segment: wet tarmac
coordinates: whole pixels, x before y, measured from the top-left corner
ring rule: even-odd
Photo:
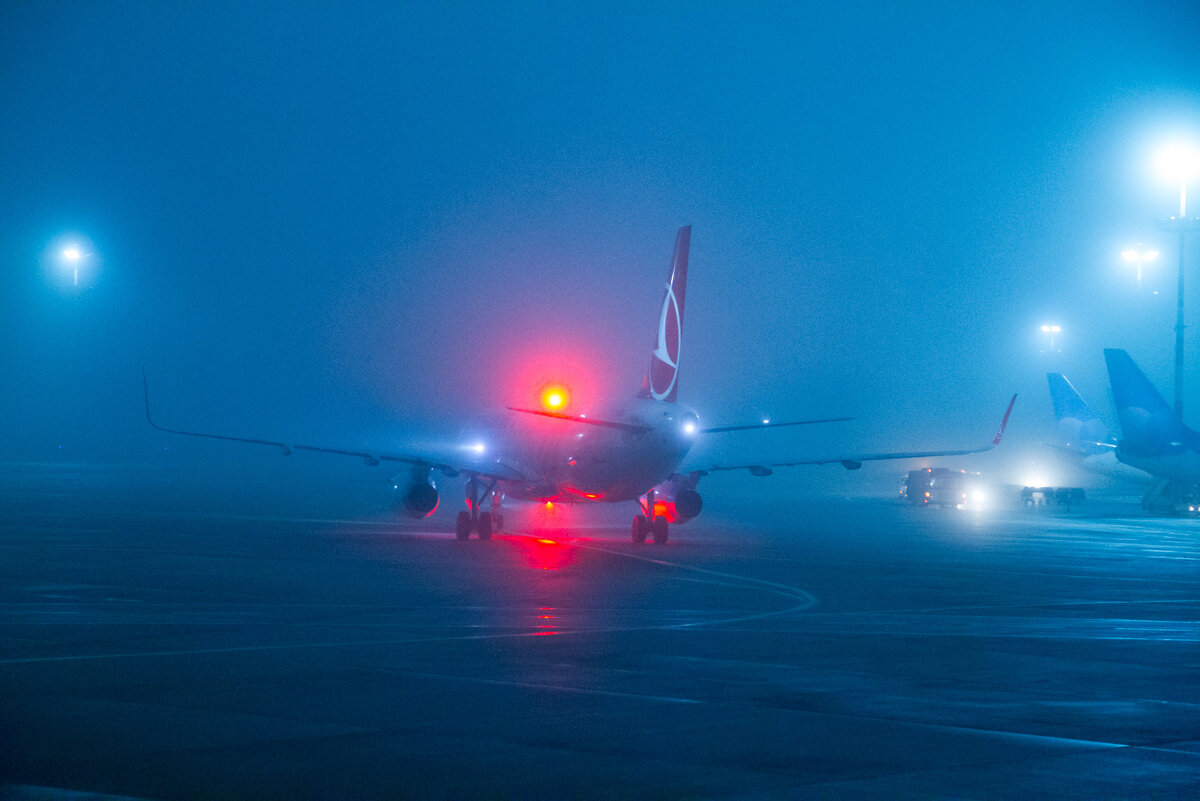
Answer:
[[[192,498],[181,490],[113,491],[95,471],[32,467],[5,472],[0,514],[0,797],[76,797],[78,792],[136,798],[1183,798],[1200,796],[1200,521],[1145,518],[1129,505],[1092,503],[1073,513],[1015,508],[988,513],[908,508],[888,501],[806,500],[753,510],[706,497],[709,512],[673,533],[668,546],[634,545],[624,527],[584,527],[580,516],[484,541],[456,542],[445,523],[412,526],[385,515],[260,514]]]

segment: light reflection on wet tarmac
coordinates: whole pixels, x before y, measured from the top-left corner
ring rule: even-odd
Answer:
[[[799,528],[774,515],[729,526],[718,515],[680,531],[669,547],[635,546],[618,530],[498,535],[492,542],[456,543],[450,533],[398,526],[388,518],[221,513],[136,500],[130,505],[63,491],[64,479],[38,497],[38,481],[25,477],[19,495],[5,494],[0,540],[0,692],[6,718],[0,782],[168,798],[200,795],[300,797],[450,797],[773,796],[1080,797],[1188,794],[1200,773],[1199,690],[1194,674],[1200,627],[1198,522],[1012,514],[992,518],[936,516],[883,504],[830,503]]]

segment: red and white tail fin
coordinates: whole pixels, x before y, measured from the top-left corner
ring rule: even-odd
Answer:
[[[691,226],[683,226],[678,231],[672,256],[670,277],[666,285],[659,318],[656,346],[651,352],[650,365],[644,381],[640,396],[673,403],[676,399],[678,384],[677,379],[681,344]]]

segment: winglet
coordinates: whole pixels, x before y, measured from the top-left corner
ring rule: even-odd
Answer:
[[[160,428],[153,420],[151,416],[147,377],[145,367],[142,368],[143,376],[143,382],[145,409],[145,413],[148,423],[155,428]]]
[[[187,436],[272,446],[280,448],[284,455],[293,455],[293,447],[286,443],[268,440],[238,437],[219,434],[186,431],[178,429],[168,428],[155,423],[151,416],[148,386],[145,368],[143,367],[143,381],[145,412],[148,423],[154,428],[163,432]],[[348,455],[365,456],[371,465],[372,456],[365,454],[351,453]],[[311,450],[323,450],[318,448],[307,448]]]
[[[1018,395],[1014,394],[1003,417],[999,428],[992,443],[993,446],[998,446],[1006,427],[1017,396]]]

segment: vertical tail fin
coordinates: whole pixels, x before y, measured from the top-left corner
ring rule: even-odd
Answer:
[[[670,277],[665,287],[658,325],[656,346],[651,353],[650,364],[639,396],[675,403],[678,386],[677,378],[681,344],[691,226],[684,226],[678,230],[671,262]]]
[[[1114,399],[1122,431],[1124,446],[1144,451],[1165,451],[1179,448],[1182,442],[1192,443],[1197,436],[1185,427],[1172,408],[1133,361],[1126,351],[1117,349],[1105,349],[1104,353]]]
[[[1046,373],[1059,434],[1064,444],[1069,448],[1086,453],[1094,453],[1108,450],[1101,443],[1116,444],[1103,421],[1097,416],[1066,378],[1061,373]]]

